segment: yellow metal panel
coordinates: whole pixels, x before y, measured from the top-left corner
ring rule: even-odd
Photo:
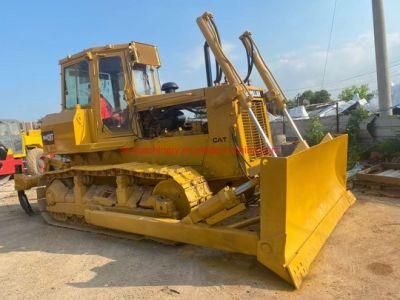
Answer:
[[[22,151],[19,153],[13,153],[12,149],[8,149],[8,155],[13,155],[14,158],[25,158],[26,156],[26,151],[25,147],[22,147]]]
[[[43,144],[41,134],[41,130],[30,130],[29,129],[28,134],[24,133],[22,135],[25,147],[43,147]]]
[[[209,227],[203,224],[184,224],[177,220],[169,219],[163,219],[112,212],[91,210],[85,210],[85,220],[90,224],[111,229],[132,233],[179,242],[220,249],[227,251],[251,255],[256,255],[257,247],[258,235],[253,232],[224,228]]]
[[[54,144],[46,145],[44,147],[45,152],[50,153],[63,153],[76,151],[75,139],[73,134],[74,130],[73,125],[73,119],[75,114],[75,110],[65,110],[61,112],[53,114],[46,115],[43,120],[42,127],[42,132],[51,131],[54,133]]]
[[[343,214],[355,200],[354,196],[346,190],[347,136],[344,135],[297,153],[286,158],[265,158],[261,166],[261,201],[260,214],[261,218],[260,239],[258,254],[258,260],[298,288],[303,278],[308,272],[308,268],[332,230]]]
[[[134,147],[124,149],[120,152],[124,161],[133,161],[154,163],[161,164],[173,164],[182,165],[199,166],[202,164],[204,156],[204,151],[196,151],[196,149],[204,149],[208,143],[208,135],[204,134],[199,135],[178,136],[166,137],[161,137],[145,140],[146,139],[137,140]]]
[[[140,111],[148,110],[151,108],[159,108],[166,107],[179,104],[183,104],[201,100],[204,100],[204,95],[205,89],[201,88],[201,89],[190,90],[182,91],[174,93],[160,94],[148,96],[137,97],[135,100],[135,110]]]
[[[90,125],[90,118],[89,114],[92,113],[92,110],[84,109],[79,108],[81,107],[77,107],[75,111],[75,114],[73,120],[74,134],[75,140],[75,144],[78,145],[91,143],[93,140],[91,134]]]
[[[203,164],[205,168],[206,177],[211,180],[216,179],[242,177],[243,175],[239,167],[237,157],[235,151],[235,146],[232,139],[233,126],[236,121],[235,115],[233,114],[232,93],[229,87],[225,87],[209,88],[205,90],[206,98],[208,125],[208,134],[209,138],[207,147],[208,147]],[[217,99],[220,99],[217,106],[214,102]]]
[[[154,66],[158,67],[161,65],[160,60],[158,54],[157,48],[153,45],[145,44],[137,42],[131,42],[131,47],[134,53],[134,61],[137,63]]]
[[[214,215],[206,219],[206,223],[210,225],[213,225],[218,223],[224,220],[241,212],[245,210],[246,210],[246,208],[245,204],[241,203],[240,204],[230,209],[229,210],[225,209]]]

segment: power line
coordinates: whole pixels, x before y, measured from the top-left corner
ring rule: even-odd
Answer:
[[[335,81],[337,82],[341,82],[346,81],[360,77],[366,76],[367,75],[375,74],[376,73],[376,69],[375,71],[372,71],[359,74],[346,78],[339,80]],[[400,60],[399,63],[392,64],[390,67],[391,68],[398,66],[400,66]]]
[[[337,0],[334,1],[334,6],[332,18],[328,45],[326,53],[325,63],[323,72],[322,83],[322,90],[324,87],[325,79],[327,67],[329,54],[331,47],[332,38],[334,23],[336,14]]]
[[[368,71],[370,72],[365,72],[356,74],[349,77],[334,81],[328,83],[330,84],[334,84],[347,81],[365,76],[370,75],[376,74],[376,71]],[[317,85],[313,85],[315,86],[304,87],[298,88],[284,89],[289,92],[292,91],[297,91],[310,89],[314,89],[320,87]],[[397,61],[393,61],[392,65],[390,65],[390,68],[394,68],[395,67],[400,66],[400,60],[395,60]]]

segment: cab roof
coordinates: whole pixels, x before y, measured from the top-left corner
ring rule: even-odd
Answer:
[[[153,45],[134,41],[133,42],[124,44],[111,44],[104,46],[88,48],[82,51],[72,55],[69,55],[63,59],[59,61],[59,65],[63,65],[77,59],[85,57],[90,57],[91,55],[95,55],[99,53],[103,53],[119,51],[127,50],[131,52],[133,56],[134,62],[158,67],[161,65],[158,53],[157,47]]]

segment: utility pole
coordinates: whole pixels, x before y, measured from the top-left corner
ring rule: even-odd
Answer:
[[[374,27],[375,50],[376,58],[377,80],[378,84],[379,102],[379,108],[381,116],[389,116],[393,114],[392,109],[391,87],[389,75],[387,52],[386,31],[384,11],[383,0],[372,0],[373,19]]]

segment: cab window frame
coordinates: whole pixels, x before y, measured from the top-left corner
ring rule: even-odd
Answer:
[[[76,105],[80,105],[82,107],[86,108],[91,107],[93,99],[92,98],[93,87],[92,76],[91,77],[92,71],[92,62],[86,57],[79,57],[67,63],[63,64],[62,65],[62,81],[61,79],[62,89],[61,91],[62,95],[62,109],[65,110],[71,110],[75,109]],[[80,103],[75,103],[75,105],[70,107],[67,107],[66,80],[66,69],[78,64],[82,62],[86,62],[88,66],[88,77],[89,89],[88,102],[84,104]]]
[[[100,134],[102,135],[123,136],[128,134],[132,132],[132,119],[131,106],[128,98],[130,93],[129,90],[127,94],[126,88],[130,88],[129,85],[131,79],[127,73],[127,67],[125,53],[122,51],[114,51],[112,52],[102,52],[98,53],[95,61],[94,62],[95,69],[95,73],[93,77],[94,84],[97,88],[93,92],[93,97],[95,97],[97,104],[96,103],[97,109],[98,119],[100,122],[101,126],[99,126]],[[101,59],[107,58],[111,58],[113,57],[118,57],[120,60],[123,76],[124,82],[124,86],[121,87],[124,92],[123,98],[119,101],[125,101],[124,105],[128,112],[128,124],[127,128],[123,128],[116,130],[108,127],[103,121],[101,114],[101,98],[100,73],[100,63]]]
[[[160,94],[160,83],[159,74],[158,70],[159,68],[155,66],[138,63],[133,63],[130,67],[130,71],[132,79],[134,93],[136,97],[143,97],[152,96]],[[136,77],[135,71],[139,71],[143,72],[144,70],[149,81],[149,93],[144,92],[138,89],[139,83]],[[143,88],[143,81],[140,83]]]

